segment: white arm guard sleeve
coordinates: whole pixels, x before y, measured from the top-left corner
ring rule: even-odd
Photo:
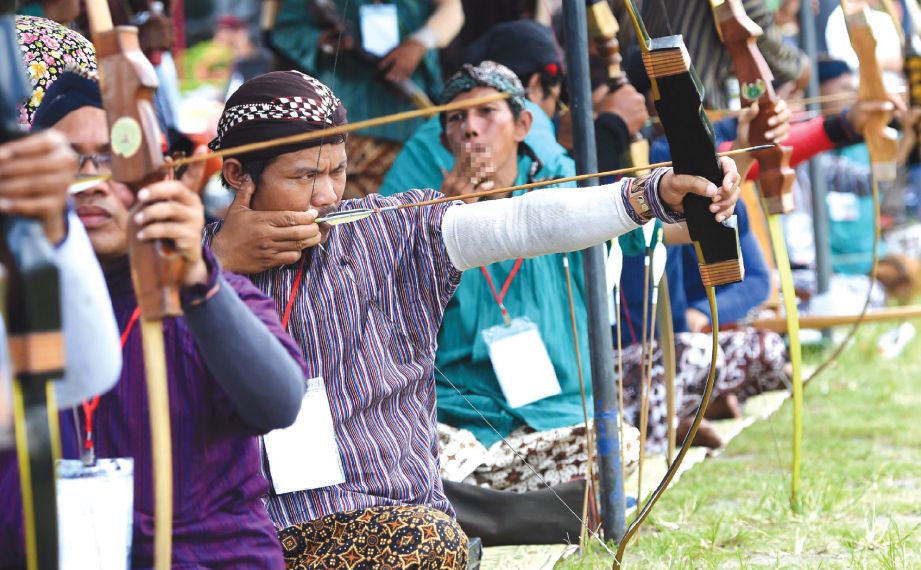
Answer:
[[[624,202],[623,181],[599,187],[581,188],[557,188],[536,191],[523,196],[454,206],[447,210],[442,223],[443,239],[451,261],[458,270],[465,270],[507,259],[522,257],[530,258],[546,254],[578,250],[607,241],[638,227],[628,214]]]
[[[68,235],[55,252],[60,276],[62,318],[66,363],[66,372],[62,381],[54,383],[59,408],[65,409],[93,396],[105,393],[113,387],[120,376],[122,361],[119,335],[106,282],[82,223],[74,213],[68,213]]]

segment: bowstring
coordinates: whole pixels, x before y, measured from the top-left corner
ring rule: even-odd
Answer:
[[[602,537],[598,533],[585,523],[584,519],[577,514],[553,488],[546,480],[511,444],[492,424],[479,410],[472,402],[440,369],[437,365],[433,364],[434,369],[462,398],[468,405],[479,417],[512,452],[528,469],[553,495],[593,538],[598,541],[607,553],[616,558],[616,553],[607,545]]]
[[[474,412],[516,457],[539,481],[560,503],[601,546],[610,556],[616,559],[616,553],[607,545],[602,537],[585,522],[584,518],[578,515],[553,488],[539,472],[511,444],[493,425],[463,392],[447,376],[435,363],[433,358],[432,364],[434,369],[442,379],[446,381]],[[337,40],[337,46],[334,59],[330,89],[335,94],[336,71],[341,45],[343,31],[341,28]],[[377,305],[371,298],[367,296],[352,278],[348,277],[369,303]],[[308,202],[310,204],[317,180],[315,178],[311,187]],[[407,337],[408,342],[420,353],[425,354],[423,350]],[[380,311],[393,326],[397,326],[386,311]],[[349,0],[346,0],[343,12],[347,12]],[[327,250],[320,245],[321,251],[328,255]],[[318,153],[317,168],[319,167],[320,153]],[[321,142],[320,149],[322,150],[323,143]]]
[[[335,89],[337,69],[343,35],[346,27],[343,24],[340,28],[337,38],[336,50],[334,55],[334,59],[332,69],[332,78],[329,88],[335,97]],[[312,199],[317,181],[317,177],[315,174],[308,196],[307,204],[309,209],[311,207]],[[315,167],[315,171],[318,171],[323,147],[325,141],[321,138]],[[349,4],[349,0],[345,0],[343,13],[347,13]]]
[[[587,531],[602,547],[610,555],[616,559],[615,553],[598,533],[585,523],[583,518],[579,516],[553,488],[534,466],[526,460],[522,454],[510,443],[473,403],[463,391],[438,367],[433,357],[432,362],[433,370],[454,390],[485,424],[515,456],[563,506]],[[351,281],[364,300],[377,308],[380,314],[397,330],[401,328],[390,316],[389,311],[382,307],[361,288],[351,275],[345,275]],[[417,344],[407,335],[404,339],[417,351],[421,354],[426,354],[427,351]],[[328,256],[330,255],[326,248],[318,244],[319,249]]]

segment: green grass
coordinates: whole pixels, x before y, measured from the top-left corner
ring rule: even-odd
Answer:
[[[771,418],[755,424],[731,442],[723,454],[694,468],[666,492],[643,527],[640,539],[628,547],[624,565],[629,568],[921,568],[921,355],[921,334],[893,361],[876,356],[877,336],[894,325],[865,326],[838,363],[806,388],[800,514],[790,509],[790,484],[792,413],[790,400]],[[560,569],[610,568],[614,560],[595,543],[583,554],[557,564]],[[819,363],[823,355],[806,354],[807,363]]]

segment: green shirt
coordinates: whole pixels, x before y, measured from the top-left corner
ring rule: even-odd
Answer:
[[[345,105],[350,123],[416,108],[407,99],[393,90],[384,81],[375,79],[380,73],[375,64],[348,52],[338,53],[338,63],[334,55],[328,56],[320,52],[318,42],[324,31],[317,26],[306,1],[300,0],[284,0],[270,38],[271,43],[302,71],[311,75],[328,86]],[[395,0],[401,40],[410,36],[424,25],[434,10],[433,2],[426,0]],[[429,50],[423,58],[412,77],[413,81],[436,101],[443,82],[437,60],[437,50]],[[360,134],[397,141],[405,141],[425,119],[416,119],[359,131]],[[360,40],[359,10],[361,6],[378,3],[371,0],[332,0],[339,14],[346,22],[356,42]]]
[[[438,340],[436,364],[451,382],[436,374],[439,420],[453,426],[470,430],[487,447],[500,439],[468,404],[468,399],[504,437],[519,426],[527,425],[538,431],[578,424],[583,421],[578,372],[576,364],[562,253],[524,260],[503,301],[512,317],[526,317],[537,324],[560,383],[562,393],[516,409],[508,407],[497,381],[481,334],[483,330],[502,323],[502,315],[481,270],[473,269],[464,273],[457,291],[446,309]],[[440,168],[452,168],[453,160],[439,143],[439,129],[420,130],[403,148],[382,189],[383,194],[419,187],[439,188],[443,178]],[[591,393],[582,256],[574,252],[570,257],[575,309],[584,372],[589,398]],[[546,158],[538,154],[544,163],[534,178],[553,178],[574,175],[574,162],[562,153]],[[488,266],[495,288],[500,291],[516,260],[508,260]],[[525,183],[533,161],[523,154],[519,159],[517,184]],[[413,148],[434,150],[427,153],[414,152]],[[465,396],[460,395],[450,383],[454,384]],[[439,162],[431,160],[432,155],[438,156]]]

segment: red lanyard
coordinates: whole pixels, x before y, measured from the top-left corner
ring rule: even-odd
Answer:
[[[506,326],[511,325],[511,319],[503,302],[507,292],[514,278],[522,265],[523,258],[518,258],[508,276],[499,294],[497,292],[490,274],[485,266],[481,266],[480,268],[485,277],[493,295],[500,309]]]
[[[93,450],[93,415],[98,406],[101,397],[97,395],[90,401],[85,401],[81,404],[85,415],[86,435],[84,445],[85,450]],[[122,334],[120,340],[121,349],[123,350],[133,328],[140,316],[140,308],[136,307],[129,319],[125,329]]]
[[[298,293],[306,263],[306,255],[302,254],[302,259],[295,277],[284,312],[281,324],[284,330],[287,330],[291,312]]]

